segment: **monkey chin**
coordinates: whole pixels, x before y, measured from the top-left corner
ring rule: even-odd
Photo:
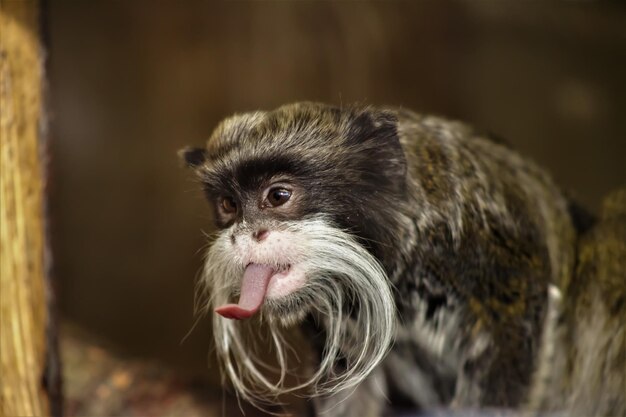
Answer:
[[[290,327],[302,322],[311,311],[312,307],[311,299],[307,295],[306,290],[297,290],[289,294],[278,298],[270,298],[266,299],[262,307],[261,312],[262,317],[270,323],[276,323],[284,327]]]

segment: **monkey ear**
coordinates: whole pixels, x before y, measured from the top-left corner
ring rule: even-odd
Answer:
[[[374,141],[381,145],[385,144],[391,146],[396,146],[400,149],[399,139],[397,132],[397,116],[393,113],[389,111],[367,108],[363,110],[357,109],[351,116],[351,121],[348,133],[348,139],[349,143],[357,145],[371,141]]]
[[[184,160],[187,166],[191,168],[196,168],[205,162],[207,158],[207,151],[203,148],[198,148],[186,147],[177,152],[179,156],[182,160]]]
[[[347,137],[348,143],[362,148],[364,154],[368,155],[367,167],[375,172],[384,172],[389,180],[400,188],[404,187],[407,169],[406,157],[398,136],[398,119],[395,112],[382,109],[375,109],[367,108],[353,113]],[[373,168],[380,163],[380,167]]]

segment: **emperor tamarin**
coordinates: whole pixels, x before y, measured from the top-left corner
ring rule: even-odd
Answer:
[[[195,170],[214,209],[218,231],[207,256],[201,283],[209,297],[206,305],[214,308],[213,328],[218,356],[231,383],[241,397],[261,406],[284,393],[305,390],[314,398],[314,413],[330,415],[384,415],[391,399],[421,409],[436,407],[523,407],[546,410],[572,409],[577,389],[564,381],[575,366],[564,351],[568,332],[563,330],[564,298],[574,275],[577,236],[592,220],[568,201],[546,173],[505,144],[462,123],[400,109],[359,106],[344,108],[312,103],[296,103],[272,111],[236,115],[221,122],[203,148],[187,148],[182,152],[187,164]],[[318,356],[315,369],[290,387],[285,383],[288,364],[281,329],[300,323]],[[241,329],[252,320],[258,332],[266,332],[277,355],[278,375],[273,380],[248,344]],[[623,377],[617,377],[609,390],[593,406],[580,412],[603,414],[624,412]]]

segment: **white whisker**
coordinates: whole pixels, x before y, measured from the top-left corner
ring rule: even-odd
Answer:
[[[265,326],[270,333],[276,356],[278,380],[272,383],[261,369],[269,368],[244,341],[243,333],[245,328],[242,323],[214,316],[214,336],[218,355],[224,370],[237,392],[245,399],[258,405],[266,404],[277,396],[307,388],[312,395],[324,395],[342,390],[355,388],[385,357],[393,341],[396,313],[388,279],[379,262],[348,233],[337,228],[323,218],[283,223],[280,230],[293,237],[295,255],[288,263],[296,263],[305,273],[307,281],[297,292],[280,299],[266,300],[261,312],[263,319],[267,319]],[[312,313],[325,328],[326,340],[322,358],[318,368],[306,381],[292,386],[285,386],[285,379],[288,372],[286,345],[281,334],[281,327],[295,323],[307,313]],[[229,303],[238,292],[244,267],[233,254],[229,229],[217,236],[208,253],[199,291],[207,309]],[[342,357],[349,366],[337,370],[337,362]]]

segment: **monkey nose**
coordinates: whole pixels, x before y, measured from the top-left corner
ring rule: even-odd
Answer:
[[[268,236],[269,232],[267,229],[261,228],[263,229],[259,229],[252,234],[253,238],[257,241],[259,242],[263,240]]]

